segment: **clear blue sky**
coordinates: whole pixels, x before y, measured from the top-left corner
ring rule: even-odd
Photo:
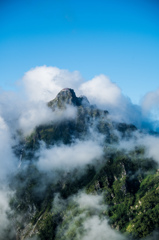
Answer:
[[[10,89],[14,88],[14,83],[22,77],[24,73],[34,67],[43,65],[52,66],[56,66],[63,69],[67,69],[71,71],[78,70],[87,81],[95,76],[102,73],[106,75],[121,88],[124,94],[129,96],[136,104],[142,96],[148,91],[155,90],[159,87],[159,4],[157,0],[93,0],[95,1],[83,0],[0,0],[0,86],[5,89]]]

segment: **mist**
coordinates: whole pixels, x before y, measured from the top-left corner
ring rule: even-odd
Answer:
[[[78,141],[68,146],[67,146],[63,144],[48,149],[43,146],[41,148],[39,154],[38,152],[39,157],[38,166],[42,171],[49,171],[53,169],[60,169],[65,170],[67,169],[68,171],[77,167],[81,167],[94,162],[93,161],[93,160],[102,158],[103,152],[103,147],[99,145],[100,144],[96,141],[89,140],[87,141]]]
[[[24,141],[23,146],[27,143],[23,140],[28,137],[40,126],[76,120],[77,116],[77,107],[66,105],[65,109],[57,109],[54,111],[47,106],[48,102],[55,98],[58,93],[64,88],[73,88],[77,96],[85,95],[88,99],[91,105],[96,105],[98,109],[109,110],[109,115],[110,123],[117,122],[121,122],[133,124],[139,129],[132,134],[132,139],[122,139],[121,133],[114,131],[113,133],[119,140],[112,146],[127,151],[135,150],[135,146],[143,146],[145,149],[145,157],[153,158],[159,164],[159,149],[158,151],[159,140],[158,135],[149,135],[147,128],[157,132],[158,126],[158,107],[159,97],[158,90],[145,94],[140,105],[135,105],[128,96],[124,96],[119,86],[111,81],[107,76],[103,75],[96,76],[92,79],[87,81],[82,77],[78,71],[71,72],[55,67],[40,66],[26,72],[22,78],[18,83],[17,91],[13,92],[1,91],[0,102],[0,208],[1,212],[0,227],[0,232],[3,237],[6,227],[11,224],[6,213],[10,211],[10,200],[14,195],[13,186],[23,187],[28,185],[27,178],[22,182],[12,182],[12,188],[10,183],[11,179],[15,179],[16,174],[21,171],[23,178],[27,177],[25,169],[30,168],[30,163],[24,160],[24,164],[18,169],[20,160],[19,155],[15,153],[15,148],[20,143]],[[60,173],[71,172],[73,177],[76,169],[77,177],[81,176],[85,173],[88,166],[93,165],[97,172],[99,164],[103,163],[103,155],[109,155],[109,148],[110,144],[107,143],[107,150],[104,149],[105,140],[105,136],[98,133],[96,127],[91,126],[89,133],[82,139],[77,139],[73,138],[72,142],[66,145],[62,142],[49,146],[42,141],[39,141],[39,147],[30,162],[36,167],[40,181],[33,190],[33,194],[36,196],[40,195],[41,199],[48,183],[52,181],[58,182],[62,175],[57,176]],[[52,194],[53,208],[57,210],[62,208],[66,208],[71,201],[82,212],[71,221],[75,222],[82,221],[82,224],[78,230],[76,238],[81,240],[110,239],[124,240],[126,237],[111,228],[108,219],[103,212],[106,211],[102,195],[89,195],[83,192],[79,192],[65,201],[57,193]],[[68,229],[62,229],[64,236],[67,235],[72,225],[68,224]],[[62,233],[60,233],[62,226],[58,226],[57,235]],[[27,237],[28,240],[37,240],[37,237]],[[81,228],[84,233],[81,235]],[[13,235],[15,234],[13,229]]]
[[[123,236],[118,232],[112,229],[108,223],[108,218],[104,215],[107,208],[104,204],[103,195],[89,195],[84,192],[79,192],[78,194],[73,196],[66,201],[64,205],[58,194],[53,203],[53,212],[55,208],[56,209],[65,211],[70,204],[74,206],[71,211],[67,213],[65,221],[67,222],[67,218],[69,221],[66,228],[62,226],[59,226],[57,232],[57,239],[69,239],[70,235],[69,235],[71,231],[74,232],[74,228],[76,225],[76,233],[73,238],[77,240],[83,239],[81,240],[88,240],[93,239],[91,240],[99,239],[103,240],[105,239],[122,240],[126,240],[126,237]],[[78,212],[78,216],[77,213],[75,213]]]

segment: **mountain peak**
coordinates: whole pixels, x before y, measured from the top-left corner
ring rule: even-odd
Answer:
[[[75,93],[73,89],[69,88],[65,88],[61,90],[58,94],[56,98],[63,100],[66,104],[72,104],[76,105],[77,98]]]
[[[73,89],[69,88],[64,88],[57,94],[56,98],[49,102],[48,105],[49,106],[54,109],[56,106],[60,108],[64,108],[67,105],[79,106],[84,105],[89,105],[89,103],[88,99],[84,96],[77,97]]]
[[[74,90],[70,88],[64,88],[60,91],[63,92],[61,91],[65,92],[63,91],[68,92],[69,92],[73,91],[74,93]]]

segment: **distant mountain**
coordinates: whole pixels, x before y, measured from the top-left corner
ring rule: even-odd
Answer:
[[[10,182],[10,186],[14,193],[10,201],[11,211],[7,213],[10,220],[9,229],[6,229],[5,239],[27,240],[29,239],[52,240],[77,240],[108,239],[107,235],[109,232],[109,239],[141,239],[147,237],[155,240],[158,235],[159,221],[159,177],[158,164],[151,158],[147,158],[144,146],[140,145],[123,150],[119,143],[135,141],[137,128],[132,124],[113,122],[110,117],[108,111],[99,109],[95,106],[90,104],[88,100],[85,96],[77,97],[73,89],[65,88],[59,92],[56,98],[47,103],[47,106],[52,109],[54,116],[57,116],[56,121],[48,122],[48,124],[37,126],[31,135],[25,138],[21,137],[19,144],[14,147],[15,154],[20,158],[20,164],[17,173]],[[97,202],[102,198],[102,203]]]

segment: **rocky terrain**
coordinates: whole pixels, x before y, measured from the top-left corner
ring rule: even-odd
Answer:
[[[52,108],[52,113],[56,115],[56,119],[48,122],[48,124],[37,126],[29,136],[25,137],[19,132],[19,142],[14,147],[14,152],[19,160],[19,167],[16,173],[10,180],[10,188],[14,193],[10,198],[10,210],[7,214],[9,223],[6,228],[3,234],[5,239],[27,240],[28,239],[51,240],[68,240],[117,239],[158,239],[159,217],[159,174],[158,165],[153,158],[147,155],[145,146],[137,141],[139,134],[144,138],[144,133],[137,129],[133,124],[121,123],[112,121],[109,115],[108,111],[99,109],[95,106],[91,104],[85,96],[77,97],[73,89],[65,88],[59,92],[56,98],[47,103],[48,108]]]

